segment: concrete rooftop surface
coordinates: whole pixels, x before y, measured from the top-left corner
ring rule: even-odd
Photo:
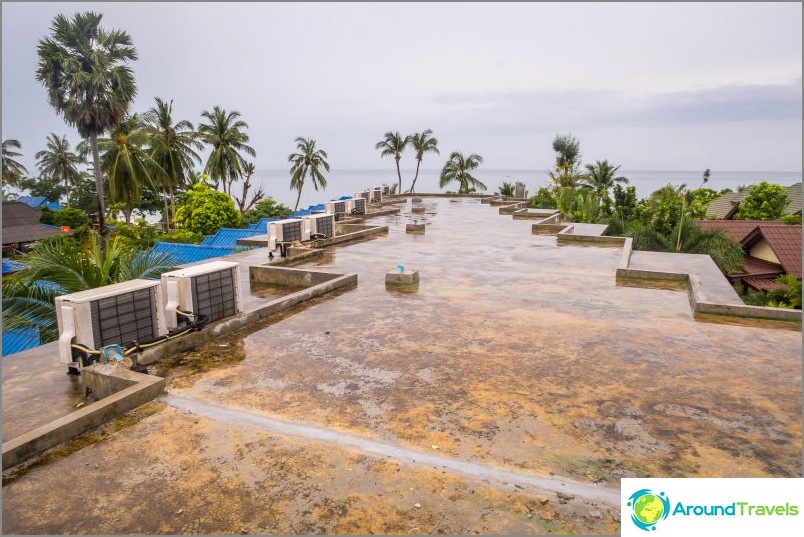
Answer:
[[[329,247],[323,257],[298,266],[334,273],[358,273],[358,287],[339,290],[150,366],[150,371],[167,378],[167,394],[28,463],[3,473],[3,532],[8,533],[315,533],[472,534],[619,533],[619,479],[623,477],[792,477],[801,475],[801,325],[792,323],[787,331],[760,321],[700,322],[692,314],[686,289],[673,285],[644,288],[615,283],[621,249],[557,244],[555,236],[531,235],[532,222],[498,214],[498,208],[472,199],[424,198],[425,214],[412,215],[410,202],[398,214],[371,218],[366,223],[390,227],[388,233],[359,243]],[[400,263],[420,270],[419,289],[387,290],[383,278]],[[6,408],[6,383],[41,366],[32,364],[22,373],[3,362],[4,440],[7,412],[20,412],[18,403]],[[62,404],[74,404],[68,383],[52,374]],[[646,252],[633,252],[632,264],[649,268],[659,260]],[[267,262],[264,249],[237,254],[246,264]],[[404,225],[414,219],[426,224],[426,234],[406,234]],[[27,413],[34,422],[48,411],[39,406]]]

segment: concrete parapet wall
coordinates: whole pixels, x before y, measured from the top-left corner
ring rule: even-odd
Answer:
[[[562,231],[557,234],[557,244],[568,243],[594,243],[601,246],[623,246],[626,237],[601,236],[581,235],[569,233],[565,233]]]
[[[527,219],[534,220],[538,220],[542,223],[546,224],[553,223],[557,223],[560,219],[560,213],[553,210],[538,210],[524,208],[513,211],[512,215],[515,220],[523,220]]]
[[[185,351],[216,337],[240,330],[275,314],[280,313],[302,303],[340,288],[356,285],[357,281],[357,274],[328,274],[334,277],[322,282],[274,300],[266,301],[254,309],[205,327],[202,331],[188,334],[179,338],[170,340],[156,347],[147,350],[135,357],[138,364],[145,365],[150,364],[166,356]]]
[[[96,427],[141,405],[156,398],[164,388],[165,380],[159,377],[137,373],[121,368],[116,368],[125,372],[113,372],[111,376],[123,375],[118,384],[114,379],[109,379],[109,386],[116,385],[121,386],[130,382],[135,382],[96,402],[17,437],[3,444],[3,470],[9,468]],[[96,371],[97,376],[103,374]],[[86,371],[96,366],[91,366]]]
[[[303,269],[283,268],[268,266],[253,265],[249,267],[249,277],[252,282],[274,284],[295,287],[308,287],[329,281],[338,277],[338,274],[313,271]]]
[[[498,214],[512,214],[516,211],[521,209],[526,208],[527,202],[518,202],[520,203],[507,204],[499,207]],[[492,201],[492,205],[500,205],[493,202]]]
[[[537,223],[532,225],[532,234],[541,235],[554,235],[562,231],[568,227],[572,227],[565,224],[547,224]]]

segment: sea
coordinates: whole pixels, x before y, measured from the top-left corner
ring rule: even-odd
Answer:
[[[384,184],[390,185],[398,182],[396,168],[392,167],[379,169],[332,169],[327,176],[327,188],[317,191],[309,184],[303,189],[299,208],[324,202],[344,196],[350,196],[367,188]],[[630,180],[629,184],[635,186],[639,198],[644,197],[669,183],[677,186],[683,184],[692,189],[701,187],[703,171],[674,171],[620,170],[620,174]],[[802,181],[802,172],[725,171],[711,170],[711,176],[706,186],[718,190],[725,188],[735,189],[765,181],[787,186]],[[548,185],[547,170],[481,169],[472,174],[488,186],[488,193],[496,192],[503,182],[524,182],[530,195],[534,195],[538,188]],[[295,207],[297,192],[289,190],[290,176],[288,170],[265,169],[256,171],[253,181],[268,195],[291,209]],[[458,191],[457,183],[441,190],[438,184],[440,170],[432,169],[419,171],[416,192],[435,192]],[[414,176],[415,170],[402,170],[403,190],[409,189]],[[239,183],[233,189],[238,192]]]

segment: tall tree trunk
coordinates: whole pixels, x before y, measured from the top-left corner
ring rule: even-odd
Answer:
[[[170,198],[171,209],[170,218],[170,222],[174,219],[176,211],[175,197],[172,183],[168,185],[168,189]]]
[[[72,190],[69,182],[66,182],[65,188],[66,190],[66,197],[67,195],[66,206],[68,208],[70,208],[70,202],[71,192]]]
[[[417,180],[419,171],[419,168],[421,163],[421,159],[417,159],[417,165],[415,175],[413,182],[411,186],[410,193],[413,194],[415,190],[415,184]]]
[[[170,230],[169,221],[170,216],[169,214],[168,201],[168,197],[166,189],[163,186],[162,190],[163,200],[164,205],[163,214],[163,219],[164,227],[166,232]]]
[[[298,190],[298,195],[294,210],[295,213],[298,209],[299,204],[302,191],[305,178],[306,178],[307,166],[305,165],[302,176],[301,183]]]
[[[97,133],[94,132],[90,134],[90,143],[93,159],[93,168],[96,186],[96,191],[98,196],[99,220],[99,231],[101,238],[101,248],[103,248],[103,240],[106,234],[105,213],[105,209],[104,187],[101,174],[101,170],[99,160],[99,154],[97,142]]]
[[[399,185],[398,192],[400,195],[403,194],[402,189],[402,181],[400,167],[399,162],[401,157],[397,157],[396,160],[396,164],[398,175]]]

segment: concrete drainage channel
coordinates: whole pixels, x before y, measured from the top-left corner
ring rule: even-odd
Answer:
[[[160,377],[135,372],[116,364],[98,363],[82,368],[84,386],[99,400],[3,443],[3,471],[66,441],[76,437],[155,398],[163,391],[165,380]],[[169,341],[136,355],[136,363],[141,366],[150,364],[169,355],[186,351],[216,337],[245,328],[261,320],[338,289],[356,285],[358,274],[338,274],[316,271],[251,264],[248,268],[250,282],[303,289],[272,300],[251,300],[246,310],[237,315],[209,325],[202,330]]]

